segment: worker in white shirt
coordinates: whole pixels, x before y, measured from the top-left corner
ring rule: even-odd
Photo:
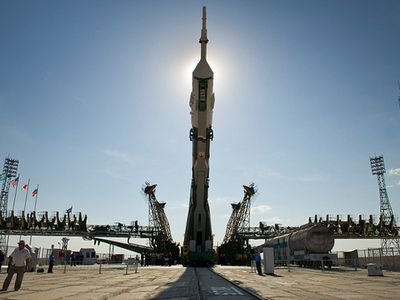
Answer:
[[[30,256],[31,258],[30,252],[25,246],[25,241],[21,240],[18,243],[18,248],[15,249],[9,257],[10,262],[10,268],[7,276],[3,284],[2,291],[6,291],[13,277],[14,273],[17,273],[17,275],[14,288],[15,288],[15,292],[19,290],[21,286],[24,274],[27,270],[29,264]]]

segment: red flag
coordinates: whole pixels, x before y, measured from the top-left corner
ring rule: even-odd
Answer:
[[[23,185],[21,190],[23,191],[27,189],[28,188],[28,184],[25,184]]]

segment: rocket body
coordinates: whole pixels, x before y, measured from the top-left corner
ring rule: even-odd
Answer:
[[[191,122],[190,139],[192,143],[192,176],[190,198],[189,209],[185,233],[184,244],[193,252],[201,252],[211,250],[213,242],[209,207],[208,200],[209,173],[210,142],[213,138],[212,121],[212,116],[214,105],[213,80],[214,74],[206,59],[206,46],[208,42],[206,27],[206,16],[205,7],[203,7],[203,23],[200,40],[201,48],[201,58],[192,74],[192,91],[190,97],[189,104],[191,111]]]

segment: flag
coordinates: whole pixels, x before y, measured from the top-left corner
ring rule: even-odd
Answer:
[[[38,194],[38,188],[36,188],[32,193],[32,197],[33,197]]]
[[[21,190],[23,191],[27,189],[28,188],[28,184],[25,184],[23,185]]]
[[[67,213],[71,213],[72,211],[72,205],[70,208],[66,210]]]
[[[11,180],[10,179],[10,184],[14,187],[18,184],[19,180],[19,176],[15,178]]]

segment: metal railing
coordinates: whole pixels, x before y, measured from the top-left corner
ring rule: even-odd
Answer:
[[[386,249],[380,248],[368,248],[370,249],[355,250],[350,252],[346,252],[342,251],[336,252],[338,256],[337,265],[358,268],[366,268],[368,263],[374,263],[381,266],[383,269],[395,271],[400,271],[400,249],[396,248],[390,248]]]

